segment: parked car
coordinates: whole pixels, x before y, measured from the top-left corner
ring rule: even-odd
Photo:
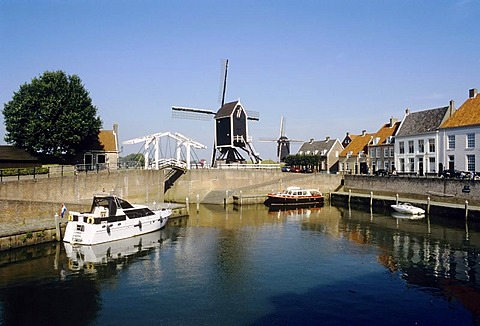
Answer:
[[[299,173],[301,172],[301,169],[298,167],[291,167],[290,170],[290,172]]]
[[[455,170],[444,170],[442,173],[441,177],[446,178],[467,179],[471,179],[472,177],[470,172]]]
[[[282,172],[290,172],[290,166],[283,166],[281,169]]]
[[[388,170],[384,169],[379,169],[374,172],[374,175],[379,176],[390,176],[391,174]]]

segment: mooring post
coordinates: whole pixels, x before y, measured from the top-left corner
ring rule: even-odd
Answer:
[[[243,205],[243,195],[241,189],[240,192],[240,205]]]
[[[351,189],[349,189],[348,203],[350,204],[351,200]]]
[[[198,213],[199,211],[199,206],[200,202],[199,198],[199,194],[197,194],[196,197],[196,209]]]
[[[57,241],[61,241],[60,225],[59,220],[59,216],[56,212],[54,217],[55,221],[55,225],[56,235],[56,239]]]
[[[427,200],[427,215],[431,214],[430,213],[430,198],[428,195]]]
[[[186,208],[187,214],[188,216],[190,212],[189,207],[189,199],[187,196],[185,202],[186,204]]]
[[[371,191],[370,194],[370,207],[374,206],[373,205],[373,191]]]
[[[328,196],[329,204],[331,207],[331,188],[329,188],[329,195]]]
[[[399,200],[399,196],[397,192],[396,197],[396,205],[398,205]]]
[[[468,200],[466,200],[465,203],[465,219],[468,219]]]

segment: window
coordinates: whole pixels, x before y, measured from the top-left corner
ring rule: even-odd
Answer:
[[[409,148],[408,153],[413,154],[414,152],[414,141],[409,141],[408,144]]]
[[[380,148],[376,148],[376,156],[377,158],[381,157],[381,149]]]
[[[446,148],[451,149],[455,149],[455,135],[449,135],[448,138],[448,147]]]
[[[402,158],[399,160],[400,164],[400,171],[403,172],[405,171],[405,162],[403,158]]]
[[[414,166],[414,158],[409,158],[409,172],[413,172],[415,171]]]
[[[435,165],[436,165],[435,161],[435,157],[429,157],[429,172],[435,172]]]
[[[430,153],[434,153],[435,151],[435,139],[429,139],[429,151]]]
[[[384,148],[384,157],[389,157],[389,149],[388,148]]]
[[[386,161],[384,163],[384,169],[388,171],[389,169],[389,163],[390,162]]]
[[[420,153],[424,153],[424,140],[422,139],[420,140],[418,140],[418,152]]]
[[[403,142],[399,142],[399,152],[400,154],[404,154],[405,153],[404,142],[402,141]]]
[[[390,149],[390,157],[394,157],[394,149],[392,146]]]
[[[475,172],[475,155],[467,155],[467,168],[469,172]]]
[[[468,133],[467,136],[467,148],[475,148],[475,134],[473,133]]]
[[[455,160],[453,155],[449,155],[448,158],[448,170],[453,171],[455,168]]]
[[[375,158],[375,152],[376,152],[374,148],[370,150],[370,156],[373,158]]]

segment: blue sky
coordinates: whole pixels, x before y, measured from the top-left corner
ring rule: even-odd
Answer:
[[[22,85],[46,71],[60,70],[80,76],[97,109],[105,129],[111,129],[114,122],[119,124],[120,141],[158,132],[179,132],[208,146],[207,150],[195,151],[198,157],[210,160],[214,121],[196,121],[171,118],[171,105],[218,109],[218,101],[222,59],[229,59],[227,102],[240,99],[245,109],[260,112],[260,121],[249,124],[255,147],[263,159],[276,159],[275,143],[260,143],[259,138],[278,138],[281,115],[286,118],[286,136],[297,139],[323,139],[328,136],[342,140],[347,131],[357,135],[364,129],[374,133],[392,116],[401,119],[406,108],[416,111],[447,105],[452,98],[458,107],[467,99],[469,88],[480,88],[480,1],[409,0],[387,1],[366,0],[296,1],[251,0],[242,1],[212,0],[207,1],[87,0],[35,0],[0,0],[0,103],[2,107]],[[137,146],[125,145],[123,155],[138,151]],[[0,142],[4,143],[3,114],[0,118]],[[300,146],[292,145],[293,152]]]

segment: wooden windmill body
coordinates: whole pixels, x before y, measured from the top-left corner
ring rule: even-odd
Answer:
[[[183,118],[201,120],[209,120],[213,118],[215,122],[214,142],[211,166],[215,166],[215,164],[220,162],[229,164],[234,163],[245,163],[246,161],[239,150],[246,152],[253,163],[258,163],[262,160],[255,151],[248,129],[248,120],[259,121],[259,116],[258,112],[250,111],[245,110],[239,100],[232,102],[224,103],[225,96],[228,61],[226,59],[222,96],[222,101],[220,109],[216,112],[210,110],[172,106],[172,116],[176,118]]]

